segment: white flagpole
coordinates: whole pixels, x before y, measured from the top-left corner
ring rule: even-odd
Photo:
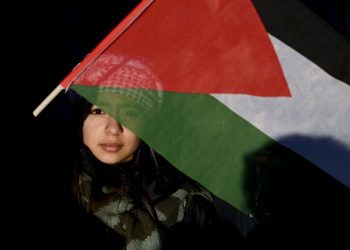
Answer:
[[[33,112],[33,115],[36,117],[40,114],[43,109],[64,89],[65,88],[60,85],[62,84],[60,84],[45,98]]]

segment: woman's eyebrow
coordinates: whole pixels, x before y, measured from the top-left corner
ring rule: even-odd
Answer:
[[[103,107],[107,107],[111,105],[109,102],[104,102],[102,101],[98,103],[101,105],[98,105],[94,104],[92,105],[99,108]]]

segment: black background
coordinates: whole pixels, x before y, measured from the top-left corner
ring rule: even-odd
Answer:
[[[98,44],[135,5],[139,1],[127,0],[116,1],[102,1],[80,3],[71,1],[49,1],[45,3],[13,3],[9,9],[8,17],[3,22],[6,32],[3,36],[6,44],[3,48],[3,60],[5,64],[3,88],[3,112],[2,122],[4,134],[3,145],[6,145],[2,174],[3,198],[3,225],[5,229],[5,238],[12,247],[31,247],[47,249],[67,247],[71,246],[76,248],[97,246],[101,250],[105,241],[100,224],[92,218],[86,218],[71,201],[69,185],[71,136],[68,121],[69,111],[64,93],[60,93],[36,119],[32,113],[37,106],[82,59]]]

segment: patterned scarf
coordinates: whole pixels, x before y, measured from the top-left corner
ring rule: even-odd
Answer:
[[[182,221],[188,208],[189,203],[194,195],[199,195],[208,200],[213,201],[210,193],[204,189],[199,190],[197,186],[195,191],[188,191],[180,187],[170,195],[161,198],[152,203],[157,217],[153,219],[149,212],[135,206],[131,198],[126,196],[116,198],[108,202],[100,202],[94,207],[92,212],[110,228],[114,230],[125,238],[126,242],[126,249],[162,249],[162,240],[161,242],[162,228],[166,228]],[[83,172],[80,176],[79,183],[82,193],[81,202],[87,206],[88,197],[91,197],[92,179],[90,175]],[[101,191],[106,194],[110,193],[113,190],[107,186],[102,186]]]

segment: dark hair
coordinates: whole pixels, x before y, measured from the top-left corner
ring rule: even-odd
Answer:
[[[70,113],[69,118],[70,116],[70,122],[74,133],[77,132],[81,132],[81,129],[85,120],[90,113],[93,104],[88,101],[73,90],[69,89],[66,94],[67,96]],[[78,134],[78,139],[81,139],[81,134]]]

